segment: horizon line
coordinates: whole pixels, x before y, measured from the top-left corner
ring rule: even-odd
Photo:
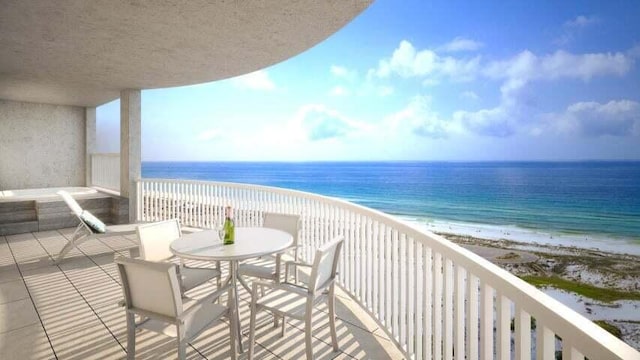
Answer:
[[[640,162],[640,159],[558,159],[554,160],[536,159],[534,160],[143,160],[140,162],[157,163],[244,163],[390,163],[395,162],[412,163],[416,163],[420,162],[425,163],[576,163],[580,162],[584,163],[589,162]]]

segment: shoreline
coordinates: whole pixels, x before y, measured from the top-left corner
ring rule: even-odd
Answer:
[[[466,236],[480,239],[498,241],[507,241],[515,243],[520,243],[523,248],[527,245],[531,245],[532,249],[543,247],[579,248],[596,252],[600,251],[610,253],[640,256],[640,238],[638,239],[601,234],[571,234],[519,227],[512,225],[495,225],[476,223],[469,223],[402,216],[400,214],[399,219],[433,233],[443,233],[460,236]]]
[[[611,332],[636,349],[640,350],[640,256],[574,246],[566,246],[554,244],[539,244],[502,239],[498,240],[443,232],[437,234],[477,254],[537,287],[542,291]]]
[[[576,281],[580,281],[594,285],[630,291],[640,291],[640,255],[626,254],[582,247],[546,244],[537,244],[503,239],[497,240],[458,234],[439,232],[438,234],[453,242],[466,248],[519,276],[531,275],[546,276],[554,275]]]

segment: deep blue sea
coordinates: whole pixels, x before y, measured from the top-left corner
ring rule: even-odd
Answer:
[[[552,233],[597,235],[640,242],[640,162],[352,162],[318,162],[296,163],[262,162],[143,162],[142,177],[208,180],[257,184],[302,190],[341,198],[395,215],[421,220],[505,226]]]

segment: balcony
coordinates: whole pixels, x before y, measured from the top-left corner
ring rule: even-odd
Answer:
[[[416,229],[384,213],[336,199],[297,191],[253,185],[194,181],[144,179],[137,182],[137,221],[156,221],[178,217],[184,226],[211,228],[221,223],[225,205],[234,206],[237,226],[259,226],[262,213],[267,211],[301,215],[301,258],[310,260],[315,249],[338,234],[346,239],[339,266],[339,333],[341,353],[331,352],[326,318],[315,323],[314,353],[320,358],[381,358],[452,359],[463,353],[467,359],[515,358],[562,359],[640,359],[639,353],[585,318],[504,270],[436,235]],[[87,358],[122,358],[126,347],[124,311],[116,305],[122,295],[113,260],[114,253],[125,256],[135,244],[125,236],[85,242],[57,267],[51,261],[70,236],[73,228],[0,237],[2,306],[3,327],[0,331],[2,353],[21,358]],[[258,335],[258,354],[265,358],[292,358],[304,355],[303,325],[291,320],[292,333],[284,339],[271,328],[268,315],[262,314]],[[189,350],[191,358],[227,358],[227,332],[214,329],[193,342]],[[161,335],[145,334],[139,348],[141,358],[175,357],[174,343]],[[241,291],[241,317],[246,338],[249,294]],[[197,295],[203,295],[212,289],[204,286]]]
[[[123,296],[113,258],[115,254],[128,256],[128,249],[137,246],[125,237],[113,237],[87,241],[71,253],[68,259],[59,266],[53,265],[52,260],[72,234],[74,228],[0,237],[0,352],[2,359],[123,359],[126,354],[126,324],[124,311],[116,304]],[[333,353],[330,342],[327,316],[317,316],[315,324],[314,353],[320,358],[401,358],[402,354],[378,327],[347,294],[341,293],[338,297],[338,331],[341,347],[341,353]],[[304,324],[290,319],[286,338],[281,338],[279,330],[273,328],[270,316],[264,312],[258,316],[256,358],[304,358]],[[187,349],[188,359],[225,359],[229,357],[229,341],[227,325],[220,325],[200,335]],[[143,359],[177,358],[177,353],[174,339],[153,333],[145,333],[138,337],[137,357]],[[250,295],[241,288],[241,318],[245,335],[243,340],[248,342],[249,307]],[[215,285],[209,284],[198,287],[196,297],[210,293]]]

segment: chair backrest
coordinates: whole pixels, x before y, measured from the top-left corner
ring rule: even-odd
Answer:
[[[300,217],[297,215],[293,215],[274,213],[264,213],[263,227],[271,228],[281,230],[287,232],[293,236],[293,245],[297,246],[298,242]]]
[[[176,270],[176,264],[160,262],[162,263],[124,257],[114,259],[117,264],[125,298],[127,309],[135,311],[141,310],[173,318],[180,316],[183,310],[180,288]]]
[[[170,246],[171,242],[177,239],[181,236],[181,231],[179,221],[175,219],[165,221],[141,225],[137,227],[137,234],[140,245],[140,257],[145,260],[152,261],[163,261],[173,256],[170,250]]]
[[[309,291],[312,293],[322,290],[332,283],[336,276],[336,272],[339,259],[339,255],[345,239],[342,236],[338,236],[328,243],[322,246],[316,251],[309,284]]]
[[[68,192],[61,190],[56,193],[60,195],[68,206],[79,219],[81,215],[83,210],[73,197],[68,193]]]

